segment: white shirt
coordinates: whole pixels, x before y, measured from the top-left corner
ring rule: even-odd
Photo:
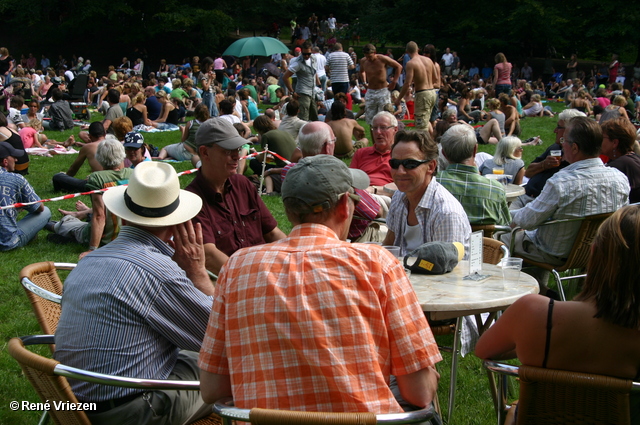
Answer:
[[[326,76],[326,72],[325,68],[327,61],[326,57],[320,53],[313,53],[313,55],[316,59],[317,67],[317,71],[318,77],[321,77]]]
[[[334,30],[336,27],[336,19],[335,17],[331,17],[329,18],[328,19],[329,29]]]

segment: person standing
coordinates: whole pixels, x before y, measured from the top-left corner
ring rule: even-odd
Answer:
[[[454,57],[449,48],[448,46],[445,50],[445,52],[442,56],[441,61],[443,65],[444,75],[451,76],[452,74],[452,70],[454,59]]]
[[[366,113],[366,122],[371,125],[374,117],[378,112],[382,111],[387,104],[391,103],[390,92],[394,89],[402,71],[402,65],[396,61],[384,55],[376,54],[376,47],[371,44],[366,44],[363,49],[364,57],[360,62],[360,78],[364,83],[367,90],[365,97]],[[387,82],[387,67],[393,68],[395,72],[390,83]]]
[[[333,94],[343,93],[347,94],[349,90],[349,70],[355,67],[350,55],[343,51],[342,43],[335,43],[333,50],[329,56],[327,63],[326,69],[331,80]]]
[[[308,41],[302,44],[302,51],[301,55],[291,61],[288,69],[285,73],[283,77],[286,87],[298,101],[300,106],[299,119],[306,121],[314,121],[318,120],[317,108],[314,91],[315,87],[320,85],[319,78],[317,72],[317,63],[316,59],[312,54],[312,50],[311,43]],[[295,90],[293,89],[290,78],[295,74],[297,78]]]
[[[509,93],[512,87],[511,80],[511,73],[512,65],[507,60],[503,53],[498,53],[495,57],[495,64],[493,74],[493,83],[495,87],[496,96],[498,96],[502,93]]]
[[[418,53],[418,47],[415,42],[411,41],[406,45],[406,51],[410,59],[407,63],[405,70],[405,82],[395,103],[398,106],[413,84],[415,91],[415,105],[414,120],[416,129],[424,129],[428,128],[432,109],[435,107],[437,96],[433,83],[436,76],[436,69],[431,59]]]

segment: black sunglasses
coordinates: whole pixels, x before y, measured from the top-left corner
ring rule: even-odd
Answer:
[[[389,161],[390,167],[394,169],[398,169],[401,164],[406,170],[411,170],[416,168],[420,165],[431,161],[425,160],[405,159],[401,160],[397,159],[390,159]]]

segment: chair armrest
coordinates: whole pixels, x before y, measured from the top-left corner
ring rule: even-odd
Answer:
[[[483,365],[485,368],[492,372],[497,373],[504,375],[517,377],[519,369],[518,366],[502,363],[491,360],[484,360]]]
[[[33,345],[48,344],[54,344],[54,335],[30,335],[21,337],[20,338],[25,346]]]
[[[61,295],[56,294],[41,287],[36,284],[26,277],[21,278],[21,283],[25,289],[37,295],[46,300],[59,304],[61,303]]]
[[[418,423],[427,421],[434,417],[434,410],[432,406],[415,411],[389,414],[382,414],[376,415],[376,423],[381,424],[403,424]],[[213,412],[223,418],[223,423],[228,423],[229,419],[237,421],[246,422],[250,422],[250,409],[244,409],[233,407],[233,398],[227,397],[216,401],[213,406]]]
[[[78,264],[72,263],[62,263],[54,262],[54,266],[56,269],[63,270],[73,270],[77,265]]]

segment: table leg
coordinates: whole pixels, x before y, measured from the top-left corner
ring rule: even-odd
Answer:
[[[457,369],[460,353],[460,349],[463,317],[458,317],[456,320],[456,328],[453,345],[452,354],[449,395],[449,402],[447,420],[447,424],[451,424],[451,417],[454,409],[456,385],[457,381]]]

